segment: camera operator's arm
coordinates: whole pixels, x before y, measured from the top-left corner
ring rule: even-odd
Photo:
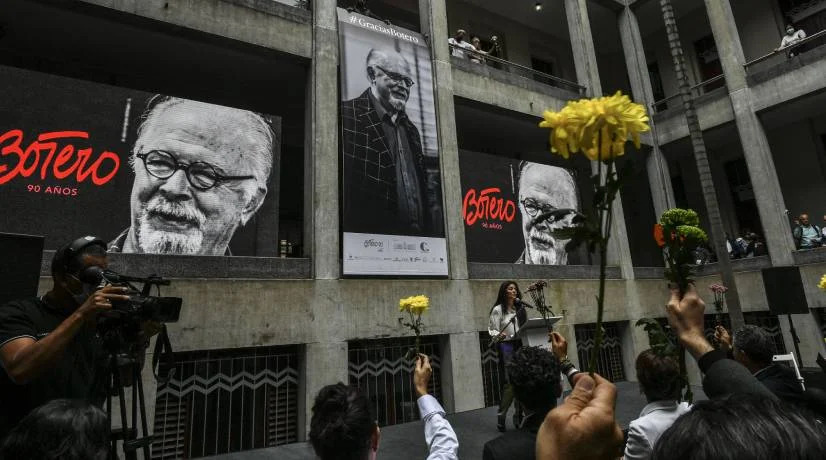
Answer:
[[[20,337],[11,339],[0,347],[0,362],[11,380],[17,384],[25,384],[37,377],[55,364],[59,360],[68,344],[84,325],[95,319],[100,311],[111,309],[111,300],[128,300],[128,296],[120,295],[127,290],[121,287],[107,286],[93,294],[76,310],[71,314],[53,331],[39,341],[34,339],[32,333],[26,334],[25,330],[21,330]],[[25,323],[24,319],[18,323]]]

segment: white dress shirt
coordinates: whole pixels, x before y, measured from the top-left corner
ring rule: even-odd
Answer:
[[[454,460],[458,459],[458,451],[459,445],[457,437],[452,427],[445,417],[444,409],[434,397],[430,395],[425,395],[418,398],[417,402],[422,419],[425,424],[425,438],[429,448],[429,454],[426,460]]]
[[[497,336],[502,331],[506,336],[509,339],[515,335],[519,328],[516,320],[509,324],[506,329],[502,330],[502,328],[516,315],[515,311],[507,312],[503,314],[504,307],[501,305],[496,305],[491,312],[489,322],[489,334],[493,337]]]
[[[657,401],[647,404],[642,410],[639,418],[631,422],[629,426],[628,439],[623,457],[628,460],[635,460],[650,459],[652,454],[654,445],[662,434],[682,415],[690,410],[690,406],[684,402],[679,404],[675,401]]]

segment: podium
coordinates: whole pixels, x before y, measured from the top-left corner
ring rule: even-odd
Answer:
[[[553,317],[549,317],[547,327],[544,318],[532,318],[526,321],[518,331],[515,336],[521,340],[523,346],[542,347],[547,347],[548,343],[548,326],[552,327],[556,323],[562,319],[561,315]]]

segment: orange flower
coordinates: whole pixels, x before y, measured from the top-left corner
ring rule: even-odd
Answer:
[[[664,236],[664,230],[661,224],[655,224],[654,229],[653,236],[659,247],[664,247],[666,243]]]

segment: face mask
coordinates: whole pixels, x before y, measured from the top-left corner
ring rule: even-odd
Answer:
[[[81,285],[81,292],[79,293],[69,292],[72,294],[72,298],[74,299],[78,306],[83,304],[96,290],[96,286],[81,282],[75,275],[69,275],[78,281]]]

